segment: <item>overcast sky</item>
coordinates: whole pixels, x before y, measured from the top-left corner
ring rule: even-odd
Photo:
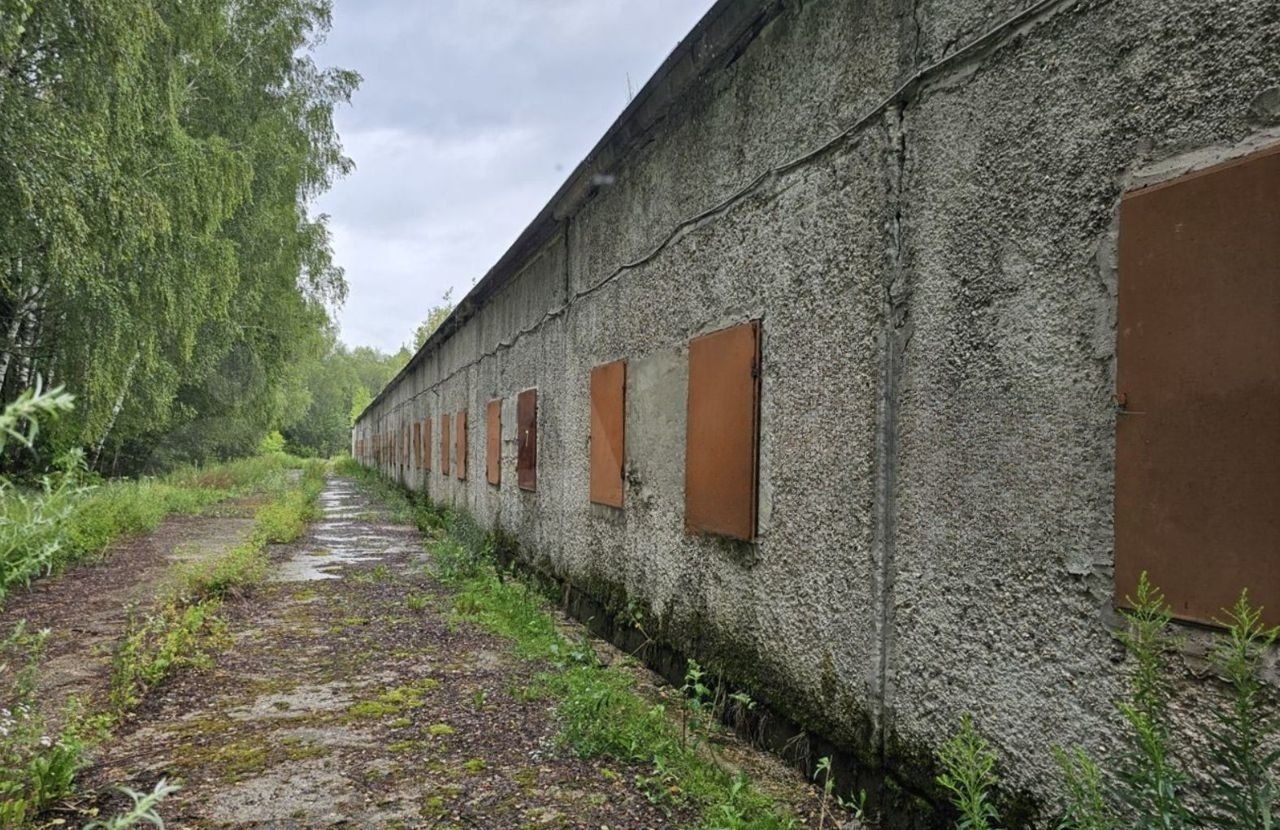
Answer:
[[[319,201],[315,209],[330,215],[336,259],[345,270],[351,294],[338,316],[345,342],[394,350],[411,339],[414,328],[451,285],[455,302],[481,277],[531,220],[626,105],[629,85],[636,92],[711,4],[713,0],[335,0],[333,29],[316,56],[320,64],[355,69],[365,79],[351,106],[339,112],[336,120],[348,154],[358,169]]]

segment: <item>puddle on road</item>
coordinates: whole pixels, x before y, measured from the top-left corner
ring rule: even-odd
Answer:
[[[387,556],[415,550],[411,536],[388,532],[386,527],[357,521],[357,517],[368,516],[372,507],[355,489],[343,482],[331,480],[318,500],[324,518],[313,526],[301,547],[271,576],[271,581],[282,582],[310,581],[342,578],[345,566],[356,563],[379,560]]]

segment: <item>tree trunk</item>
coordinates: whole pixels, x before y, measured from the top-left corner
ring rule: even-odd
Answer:
[[[120,389],[112,408],[110,417],[106,428],[94,447],[92,458],[89,465],[91,469],[96,469],[102,451],[109,436],[124,405],[134,372],[140,359],[140,352],[135,352],[128,366]]]

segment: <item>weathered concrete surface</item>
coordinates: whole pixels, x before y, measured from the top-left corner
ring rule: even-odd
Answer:
[[[455,613],[454,596],[430,575],[424,536],[351,480],[334,478],[321,497],[323,515],[302,540],[277,554],[276,578],[227,611],[228,632],[235,642],[208,670],[182,672],[149,695],[134,718],[120,726],[86,774],[85,789],[98,791],[103,815],[119,808],[123,799],[109,784],[148,790],[162,777],[182,782],[182,789],[159,807],[167,826],[186,828],[582,828],[657,828],[698,824],[697,805],[661,802],[642,783],[651,769],[605,758],[583,758],[558,740],[561,727],[541,677],[555,666],[518,657],[508,642]],[[801,827],[818,828],[821,796],[806,778],[718,729],[708,732],[722,763],[741,770],[778,804],[794,812]],[[637,692],[676,711],[675,692],[640,667],[624,666],[624,654],[595,642],[601,660],[634,677]],[[330,559],[323,579],[287,565],[314,554]],[[580,626],[561,620],[567,637],[585,641]],[[80,827],[84,818],[68,813],[65,823]]]
[[[1016,786],[1042,800],[1055,790],[1047,737],[1097,748],[1112,734],[1111,703],[1127,671],[1110,636],[1115,210],[1124,186],[1280,137],[1280,7],[1272,0],[1197,3],[956,0],[782,3],[721,3],[597,149],[535,225],[539,245],[490,273],[439,336],[363,415],[356,436],[465,408],[471,413],[469,481],[388,465],[383,470],[515,536],[529,560],[630,616],[674,647],[706,661],[800,724],[917,783],[930,777],[919,764],[968,710],[997,745]],[[685,347],[691,336],[755,317],[763,320],[759,538],[751,545],[688,537],[683,530]],[[588,504],[589,368],[628,358],[627,505],[621,512]],[[514,394],[539,387],[539,491],[516,489]],[[503,485],[483,482],[483,404],[504,398]],[[714,34],[731,13],[748,20],[734,38]],[[612,174],[614,185],[591,187],[594,172]]]

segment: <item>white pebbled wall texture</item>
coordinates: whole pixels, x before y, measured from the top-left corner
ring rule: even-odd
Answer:
[[[1131,668],[1114,636],[1114,504],[1116,457],[1117,229],[1122,193],[1280,144],[1280,2],[1248,0],[721,0],[680,45],[539,215],[355,424],[352,449],[361,462],[511,538],[519,560],[563,584],[613,630],[640,621],[648,637],[763,702],[793,754],[838,754],[842,781],[865,783],[897,827],[940,826],[931,756],[967,711],[1000,755],[1007,826],[1040,826],[1053,815],[1058,788],[1053,743],[1104,751],[1117,740],[1116,701]],[[697,335],[760,320],[757,532],[746,542],[685,531],[689,343]],[[589,495],[592,367],[626,360],[623,507],[593,504]],[[517,486],[517,394],[537,388],[536,490]],[[1216,688],[1194,650],[1198,629],[1187,628],[1192,643],[1180,658],[1179,711],[1194,720]],[[441,469],[441,416],[449,416],[452,459],[459,411],[467,411],[465,480]],[[501,399],[500,483],[486,479],[486,404]],[[432,466],[426,470],[420,444],[401,451],[406,427],[430,421]]]

